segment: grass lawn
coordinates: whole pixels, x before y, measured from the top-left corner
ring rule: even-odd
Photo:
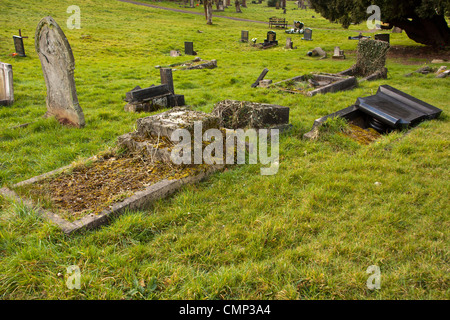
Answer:
[[[15,104],[0,108],[0,186],[12,184],[89,157],[114,146],[118,136],[134,130],[137,119],[147,115],[123,112],[125,93],[138,85],[144,87],[159,83],[159,70],[153,67],[191,60],[191,56],[169,57],[170,50],[183,50],[185,41],[193,41],[195,49],[203,60],[218,59],[218,68],[210,70],[173,71],[175,92],[185,95],[186,103],[196,109],[209,112],[217,102],[226,99],[271,103],[290,107],[291,131],[280,138],[280,169],[275,176],[261,176],[259,165],[243,165],[215,174],[207,181],[186,187],[170,198],[156,202],[151,210],[126,213],[102,228],[68,237],[32,210],[0,198],[0,299],[449,299],[449,144],[450,80],[427,75],[404,76],[428,61],[424,58],[387,59],[388,79],[364,83],[351,91],[309,97],[250,87],[264,68],[270,69],[266,77],[275,82],[311,72],[339,72],[355,64],[356,41],[347,40],[360,29],[369,34],[364,23],[346,30],[320,17],[313,11],[292,10],[295,4],[288,2],[287,21],[300,20],[313,29],[313,41],[301,41],[302,35],[290,35],[276,29],[280,46],[263,51],[240,42],[240,30],[249,30],[249,37],[264,42],[268,25],[217,18],[208,27],[203,16],[161,10],[110,0],[77,0],[81,13],[81,29],[68,29],[66,22],[70,15],[65,11],[74,1],[52,0],[43,2],[2,0],[0,4],[0,61],[13,64]],[[374,94],[381,84],[388,84],[442,109],[440,119],[423,123],[408,132],[394,132],[369,145],[361,145],[329,128],[318,141],[304,141],[301,136],[310,129],[315,119],[353,104],[357,98]],[[39,59],[34,49],[34,33],[39,20],[50,14],[65,32],[75,57],[75,79],[79,101],[85,115],[86,127],[81,129],[63,127],[53,119],[44,119],[46,88]],[[248,3],[242,14],[236,14],[231,7],[223,14],[261,21],[282,13],[274,8]],[[346,52],[347,60],[318,59],[306,56],[307,51],[319,46],[330,55],[337,44]],[[71,290],[66,286],[67,266],[78,265],[81,271],[81,290]],[[366,285],[370,265],[381,267],[381,290],[369,290]],[[12,35],[22,30],[27,58],[9,56],[14,50]],[[421,47],[402,34],[391,34],[391,45]],[[291,37],[297,50],[285,50],[286,37]],[[173,3],[146,1],[152,4],[179,7]],[[17,129],[10,128],[31,121],[29,127]]]

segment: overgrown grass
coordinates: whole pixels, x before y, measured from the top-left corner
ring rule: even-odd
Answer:
[[[0,4],[0,61],[13,64],[16,103],[9,107],[0,107],[0,185],[8,185],[88,157],[115,144],[117,136],[133,130],[137,118],[145,115],[123,112],[125,93],[137,85],[142,87],[159,83],[159,70],[153,67],[193,59],[188,56],[173,58],[168,55],[171,49],[183,50],[184,41],[194,41],[194,48],[203,59],[218,59],[217,70],[174,71],[175,92],[185,95],[188,104],[199,110],[208,111],[220,100],[231,99],[273,103],[290,107],[293,130],[281,138],[279,172],[273,176],[260,176],[259,165],[240,166],[213,176],[207,181],[187,187],[172,197],[157,202],[151,210],[127,213],[100,229],[68,237],[52,224],[41,219],[34,210],[0,199],[0,297],[4,299],[206,299],[450,299],[448,268],[449,192],[449,80],[423,76],[403,77],[418,67],[388,60],[389,79],[364,83],[355,90],[312,97],[284,94],[274,90],[249,88],[264,67],[270,70],[266,78],[278,81],[314,71],[335,72],[348,68],[356,61],[351,53],[345,61],[319,60],[305,56],[307,52],[318,45],[330,53],[337,44],[347,51],[356,49],[356,41],[346,40],[354,31],[343,30],[318,16],[310,21],[300,18],[315,30],[312,42],[302,42],[298,36],[276,32],[281,46],[262,51],[239,42],[240,30],[247,30],[262,43],[268,26],[214,18],[214,25],[206,26],[204,17],[160,10],[114,1],[80,1],[82,29],[68,30],[66,8],[73,2],[52,0],[44,2],[3,0]],[[380,84],[388,84],[444,110],[440,119],[423,123],[409,132],[394,132],[366,147],[340,135],[334,123],[319,141],[304,141],[300,137],[311,128],[314,119],[351,105],[358,97],[374,94]],[[51,15],[63,29],[71,45],[76,61],[75,79],[80,103],[88,125],[82,130],[62,127],[54,119],[44,119],[46,90],[39,60],[34,50],[33,36],[36,25],[45,15]],[[241,17],[264,21],[280,11],[250,4]],[[12,36],[19,29],[30,38],[24,40],[28,58],[15,58],[8,55],[14,51]],[[381,266],[381,290],[368,291],[366,268],[371,265]],[[79,265],[82,274],[80,290],[69,290],[65,283],[69,265]],[[393,34],[390,42],[395,45],[415,45],[403,34]],[[282,45],[288,36],[293,38],[295,50],[285,50]],[[27,128],[14,129],[10,127],[33,121]]]

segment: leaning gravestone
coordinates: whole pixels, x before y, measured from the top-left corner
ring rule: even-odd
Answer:
[[[9,64],[0,62],[0,105],[10,105],[12,104],[14,100],[13,85],[13,77],[12,66]]]
[[[47,97],[46,101],[47,107],[47,111],[46,116],[54,116],[60,123],[71,125],[78,127],[84,127],[85,123],[83,111],[79,105],[76,90],[74,78],[74,72],[75,66],[74,57],[69,43],[63,31],[52,17],[48,16],[40,21],[37,27],[35,35],[35,47],[40,59],[47,88]]]

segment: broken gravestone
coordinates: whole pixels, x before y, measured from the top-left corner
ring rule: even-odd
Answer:
[[[367,39],[361,39],[358,44],[357,51],[357,60],[354,66],[337,74],[340,75],[347,75],[359,77],[363,77],[360,82],[367,80],[368,81],[374,80],[382,78],[387,78],[387,69],[385,65],[387,53],[390,47],[389,43],[384,41]]]
[[[0,62],[0,105],[11,105],[14,101],[13,80],[13,76],[12,65],[5,63]]]
[[[343,109],[315,120],[312,129],[302,136],[306,139],[317,139],[319,135],[319,128],[325,123],[327,119],[339,117],[347,120],[351,123],[363,129],[373,129],[380,133],[386,133],[395,130],[400,130],[412,127],[423,121],[437,118],[441,114],[442,110],[388,85],[383,85],[378,88],[377,94],[371,96],[358,98],[355,104]]]
[[[216,104],[211,114],[219,118],[220,120],[220,127],[231,129],[243,129],[247,128],[258,129],[278,129],[282,131],[289,129],[291,126],[289,123],[289,108],[279,105],[232,100],[223,100]]]
[[[327,56],[326,52],[321,48],[319,47],[317,47],[311,51],[308,52],[307,55],[312,57],[319,56],[322,58],[320,59],[325,59]]]
[[[47,88],[47,97],[46,101],[47,107],[46,117],[53,116],[61,123],[75,126],[80,128],[85,126],[85,122],[84,115],[78,101],[74,78],[75,60],[70,45],[63,31],[52,17],[48,16],[40,21],[36,29],[35,38],[35,48],[40,59]]]
[[[168,68],[161,68],[160,71],[161,85],[153,85],[147,88],[142,89],[142,88],[138,86],[126,93],[126,97],[125,99],[128,103],[124,108],[125,111],[130,112],[151,112],[163,108],[169,108],[177,106],[182,106],[185,104],[184,95],[179,95],[174,93],[174,87],[173,82],[172,69]]]

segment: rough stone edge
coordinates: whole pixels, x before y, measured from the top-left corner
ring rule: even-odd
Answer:
[[[308,132],[303,135],[303,138],[306,139],[314,140],[318,138],[319,134],[319,129],[325,121],[329,118],[342,117],[355,111],[359,109],[358,108],[355,104],[351,106],[338,111],[322,117],[315,120],[312,129]]]
[[[83,217],[73,222],[69,222],[52,212],[35,206],[31,200],[22,198],[15,192],[5,187],[0,189],[0,194],[17,202],[21,202],[28,207],[33,208],[41,215],[54,223],[65,233],[69,235],[81,230],[94,228],[106,223],[114,216],[116,216],[128,209],[130,210],[143,209],[147,207],[154,201],[163,198],[175,192],[185,185],[194,183],[203,180],[213,173],[223,168],[225,165],[217,165],[211,167],[207,170],[196,175],[178,179],[171,180],[165,179],[160,181],[147,187],[143,190],[135,193],[121,202],[113,204],[111,208],[103,211],[97,215],[91,214]],[[22,185],[33,183],[56,173],[63,171],[69,167],[61,168],[40,176],[24,181]]]
[[[358,82],[356,78],[352,76],[349,78],[343,78],[342,80],[338,80],[335,82],[314,90],[310,91],[305,94],[310,97],[311,97],[317,94],[334,93],[334,92],[350,90],[355,88],[358,84]],[[333,90],[336,88],[337,86],[337,90]]]
[[[34,205],[32,201],[28,199],[21,198],[18,194],[11,190],[5,187],[0,188],[0,195],[2,195],[6,198],[12,201],[20,203],[30,208],[34,208],[41,216],[51,221],[57,225],[62,231],[66,233],[70,233],[76,226],[76,225],[62,218],[58,215],[50,211],[46,210]]]

